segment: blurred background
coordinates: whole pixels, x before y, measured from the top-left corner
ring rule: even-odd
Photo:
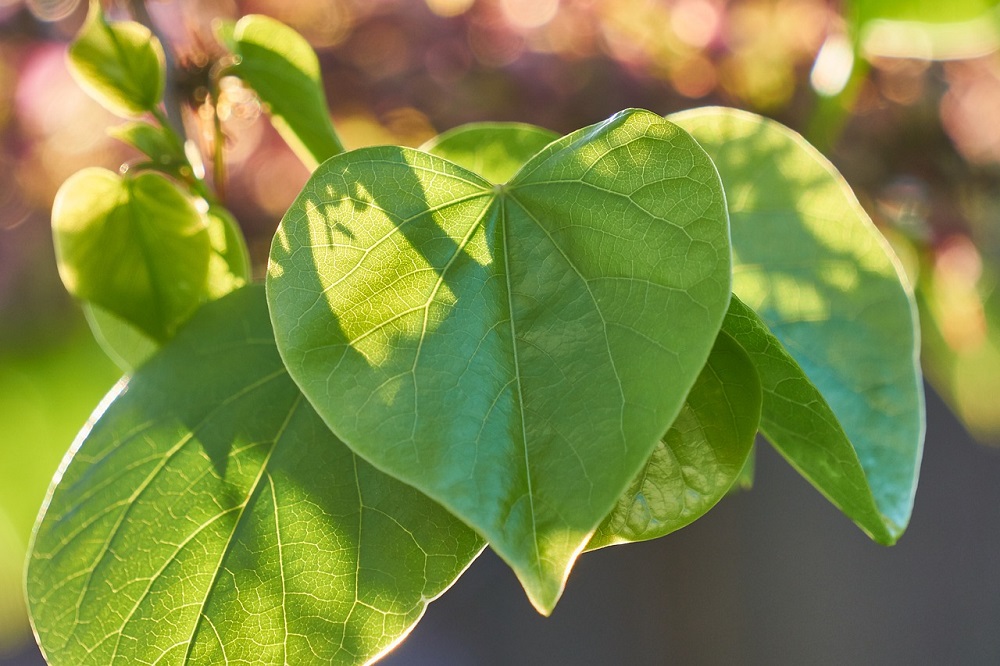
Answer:
[[[705,519],[663,540],[588,554],[579,564],[552,619],[536,616],[509,571],[488,552],[439,602],[386,664],[1000,664],[1000,367],[1000,13],[994,0],[387,0],[149,0],[146,7],[177,59],[176,96],[183,102],[187,134],[211,154],[212,112],[206,102],[209,69],[221,53],[211,34],[212,19],[254,13],[271,14],[304,34],[319,53],[333,119],[348,148],[389,142],[414,146],[455,125],[476,120],[518,120],[567,133],[628,106],[664,113],[720,103],[767,114],[805,134],[836,163],[895,248],[916,286],[921,310],[929,408],[926,454],[911,530],[894,549],[875,546],[763,445],[755,490],[727,499]],[[86,165],[115,168],[140,158],[103,132],[119,122],[81,92],[66,70],[65,49],[87,12],[79,0],[0,0],[0,665],[39,664],[21,599],[21,569],[32,523],[58,461],[118,371],[101,353],[56,275],[49,225],[51,202],[62,180]],[[308,174],[272,130],[252,92],[225,78],[219,102],[229,167],[227,199],[248,237],[260,276],[276,223]],[[128,18],[130,3],[105,3],[112,18]]]

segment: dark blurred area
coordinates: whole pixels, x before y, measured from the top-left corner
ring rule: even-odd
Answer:
[[[599,121],[625,107],[643,107],[662,114],[716,103],[767,114],[803,133],[834,161],[894,246],[916,286],[921,309],[927,373],[962,424],[932,395],[925,463],[911,529],[895,549],[876,547],[771,453],[763,454],[755,490],[728,499],[705,519],[665,540],[590,554],[582,560],[553,619],[535,617],[513,577],[496,558],[485,554],[385,664],[727,663],[779,664],[1000,664],[1000,451],[988,445],[1000,441],[1000,297],[994,289],[1000,274],[1000,66],[996,15],[984,23],[977,13],[992,2],[957,1],[959,31],[881,20],[860,24],[848,5],[822,0],[275,0],[165,0],[146,3],[178,62],[174,94],[183,102],[187,135],[212,155],[213,117],[208,102],[208,73],[221,52],[212,34],[212,20],[259,12],[275,16],[305,35],[319,53],[332,117],[348,148],[381,143],[417,146],[441,131],[472,120],[518,120],[565,132]],[[0,0],[0,665],[41,663],[30,639],[20,593],[21,566],[32,523],[58,461],[117,372],[96,346],[56,274],[48,223],[53,196],[64,179],[86,165],[113,168],[140,158],[103,132],[119,122],[87,97],[69,77],[65,49],[83,19],[87,4],[72,0]],[[226,138],[227,201],[246,232],[259,276],[277,222],[309,174],[271,128],[252,92],[226,77],[217,103]],[[125,2],[105,4],[111,18],[130,18]]]

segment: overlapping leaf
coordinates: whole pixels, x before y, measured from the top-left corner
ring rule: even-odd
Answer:
[[[320,163],[343,150],[330,119],[316,55],[306,40],[291,28],[269,17],[258,15],[247,15],[234,24],[219,30],[219,39],[234,53],[235,61],[232,71],[254,89],[269,111],[272,122],[277,130],[308,168],[313,169]]]
[[[726,328],[754,357],[765,391],[761,428],[779,451],[819,489],[877,541],[893,544],[909,521],[922,450],[924,413],[914,302],[890,249],[834,167],[798,135],[758,116],[729,109],[701,109],[671,116],[690,131],[711,155],[723,179],[730,212],[734,261],[734,292],[762,319],[763,326],[745,324],[739,330]],[[791,368],[768,370],[758,352],[780,356],[786,353],[802,371],[801,377]],[[755,330],[756,344],[741,335],[742,329]],[[829,407],[829,415],[816,400],[818,394]],[[781,348],[767,339],[768,329]],[[741,313],[746,321],[753,313]]]
[[[250,286],[202,308],[189,324],[127,383],[114,390],[80,436],[60,470],[34,536],[27,576],[29,606],[41,647],[52,665],[160,663],[364,663],[373,659],[403,637],[431,600],[451,584],[483,546],[474,533],[424,496],[363,463],[331,434],[288,376],[274,346],[262,288]]]
[[[537,608],[546,613],[555,605],[573,561],[647,459],[677,413],[707,357],[728,302],[730,270],[727,225],[720,182],[712,164],[689,136],[655,114],[630,110],[556,141],[531,160],[506,186],[495,185],[458,166],[425,153],[393,147],[363,149],[331,159],[316,172],[282,222],[272,247],[267,291],[279,347],[290,373],[326,421],[352,448],[381,469],[423,490],[478,530],[513,567]]]
[[[59,271],[65,286],[71,294],[104,309],[136,327],[153,340],[165,341],[205,298],[212,250],[207,222],[189,197],[165,177],[152,173],[123,177],[101,168],[87,168],[72,176],[60,188],[53,206],[52,221]]]
[[[164,57],[161,45],[145,26],[132,22],[106,22],[98,0],[91,0],[88,16],[80,32],[68,50],[69,69],[79,85],[107,109],[123,117],[136,117],[154,109],[163,95],[164,81]]]
[[[588,544],[588,549],[660,537],[688,524],[708,511],[736,483],[746,488],[752,483],[753,461],[749,458],[760,417],[761,390],[755,369],[744,351],[725,333],[720,334],[706,364],[687,397],[680,413],[647,462]],[[505,183],[536,153],[558,136],[539,127],[517,123],[475,123],[454,128],[425,144],[422,149],[447,159],[474,172],[495,183]]]
[[[740,477],[752,448],[761,414],[761,385],[752,362],[740,345],[724,332],[720,333],[706,364],[687,397],[683,408],[642,469],[588,544],[590,550],[610,545],[658,538],[689,524],[703,515],[723,497]]]
[[[444,158],[483,177],[491,183],[502,184],[510,180],[521,167],[546,146],[560,136],[556,133],[531,125],[520,123],[473,123],[460,126],[438,136],[421,146],[421,150]]]

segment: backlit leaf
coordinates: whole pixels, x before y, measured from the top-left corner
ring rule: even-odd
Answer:
[[[362,462],[329,431],[288,376],[275,348],[262,287],[248,287],[203,307],[185,328],[127,382],[114,389],[82,432],[57,475],[33,539],[27,574],[28,604],[42,650],[52,666],[98,664],[367,663],[399,641],[422,614],[427,603],[449,586],[483,547],[475,534],[429,499]]]
[[[422,150],[446,159],[475,173],[495,184],[504,184],[532,157],[550,143],[560,137],[556,133],[531,125],[519,123],[475,123],[460,126],[438,136],[421,146]]]
[[[573,562],[667,431],[707,359],[729,299],[730,272],[727,222],[721,186],[712,163],[685,132],[648,111],[627,111],[555,141],[528,162],[505,186],[495,185],[457,165],[422,152],[395,147],[365,148],[331,159],[319,168],[284,218],[272,246],[267,290],[279,348],[291,374],[326,421],[355,451],[381,469],[425,492],[478,530],[515,570],[536,608],[547,614],[555,606]]]
[[[123,117],[139,116],[155,108],[163,95],[164,83],[164,57],[161,45],[146,27],[134,22],[106,22],[97,0],[91,0],[87,19],[68,51],[69,69],[79,85],[108,110]]]
[[[317,57],[308,42],[294,30],[272,18],[260,15],[249,15],[240,19],[231,29],[219,29],[218,36],[237,58],[232,71],[254,89],[268,110],[275,128],[310,170],[328,158],[341,152],[343,148],[330,120]]]
[[[154,340],[166,340],[206,297],[212,248],[206,219],[196,208],[191,198],[165,177],[152,173],[123,177],[101,168],[87,168],[73,175],[60,188],[53,205],[52,218],[59,272],[68,291],[78,298],[88,301],[133,325]]]
[[[671,116],[690,131],[711,155],[722,177],[730,211],[734,265],[733,292],[760,317],[764,326],[750,326],[763,353],[789,356],[804,374],[800,379],[790,367],[770,374],[752,343],[733,330],[725,328],[755,359],[765,392],[762,429],[777,449],[821,491],[876,540],[888,544],[899,538],[909,521],[922,451],[925,417],[918,354],[917,327],[912,295],[895,257],[835,168],[798,135],[778,124],[755,115],[729,109],[700,109]],[[768,330],[780,344],[779,350],[760,337]],[[831,414],[815,406],[814,394],[822,396]],[[786,372],[791,381],[783,382],[779,372]]]

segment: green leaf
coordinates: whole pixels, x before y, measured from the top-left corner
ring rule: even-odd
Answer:
[[[492,183],[504,184],[533,156],[560,136],[556,133],[531,125],[519,123],[473,123],[457,127],[434,138],[423,145],[420,149],[450,161],[481,176]]]
[[[236,219],[222,206],[211,206],[207,213],[208,230],[212,251],[209,264],[208,293],[210,298],[218,298],[247,284],[251,278],[251,266],[249,254],[243,234]]]
[[[879,542],[892,543],[901,535],[910,517],[922,449],[925,416],[918,358],[917,324],[911,291],[895,258],[841,176],[827,160],[790,129],[752,114],[726,109],[706,109],[678,114],[672,118],[691,132],[713,158],[725,186],[731,221],[734,268],[733,292],[753,309],[807,379],[781,383],[781,375],[769,374],[751,343],[727,327],[756,361],[765,392],[762,429],[771,441],[813,484]],[[813,386],[836,417],[831,420],[821,408],[811,413]],[[782,408],[767,393],[778,389],[790,402]],[[852,448],[864,474],[854,469]]]
[[[366,465],[331,434],[288,376],[275,349],[262,287],[249,287],[203,307],[189,324],[129,381],[110,394],[79,437],[60,469],[35,532],[27,572],[28,604],[40,644],[50,664],[216,663],[366,663],[398,642],[421,616],[427,603],[450,585],[483,547],[475,534],[426,497]]]
[[[147,336],[160,341],[166,340],[206,297],[210,259],[212,252],[207,222],[190,198],[168,179],[154,173],[122,177],[105,169],[87,168],[70,177],[60,188],[53,205],[52,220],[60,276],[70,293],[81,299],[89,301],[137,327]]]
[[[730,271],[727,222],[721,185],[711,161],[686,133],[653,113],[630,110],[551,143],[504,186],[495,185],[456,165],[423,152],[395,147],[366,148],[335,157],[319,168],[286,214],[272,245],[267,290],[279,348],[291,374],[324,419],[355,451],[381,469],[425,492],[478,530],[515,570],[536,608],[547,614],[555,605],[574,560],[668,429],[708,357],[729,298]]]
[[[849,5],[847,16],[865,54],[869,56],[928,59],[965,59],[985,56],[1000,48],[1000,4],[995,0],[864,0],[853,0]]]
[[[153,125],[144,121],[132,121],[108,129],[108,135],[135,148],[150,158],[155,165],[165,168],[184,166],[188,163],[182,147],[164,128]]]
[[[98,1],[91,0],[87,19],[68,51],[69,70],[80,86],[106,109],[122,117],[139,116],[154,109],[162,97],[164,86],[164,54],[159,42],[146,27],[134,22],[117,22],[109,24],[104,17]]]
[[[208,231],[212,248],[206,297],[215,300],[247,284],[250,279],[250,263],[245,241],[236,221],[225,209],[214,205],[207,213]],[[88,322],[98,342],[111,359],[127,374],[131,373],[155,353],[159,346],[158,342],[124,320],[90,303],[84,303],[83,308]]]
[[[82,307],[88,324],[97,342],[110,359],[126,374],[130,374],[152,356],[159,348],[160,344],[121,318],[91,303],[83,302]]]
[[[745,351],[726,333],[720,332],[706,364],[687,397],[685,405],[646,463],[588,544],[588,550],[619,544],[658,538],[686,526],[706,513],[725,495],[741,475],[753,445],[761,414],[761,386],[752,362]]]
[[[294,30],[272,18],[260,15],[249,15],[240,19],[232,29],[220,28],[217,32],[220,41],[232,51],[236,60],[231,71],[254,89],[269,111],[272,122],[278,132],[310,170],[330,157],[342,152],[343,148],[330,120],[317,57],[308,42]]]

